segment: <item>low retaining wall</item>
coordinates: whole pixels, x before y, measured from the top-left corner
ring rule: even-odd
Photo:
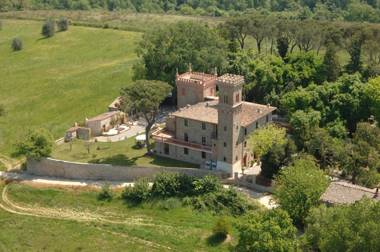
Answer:
[[[68,179],[87,180],[97,180],[120,181],[133,181],[142,177],[152,178],[157,174],[161,172],[174,172],[189,175],[189,176],[202,177],[208,175],[213,175],[221,178],[226,177],[225,173],[201,169],[191,168],[167,167],[143,167],[133,166],[129,167],[123,166],[115,166],[107,164],[100,164],[78,163],[46,158],[39,161],[32,160],[28,160],[27,165],[27,173],[40,176],[45,176]]]

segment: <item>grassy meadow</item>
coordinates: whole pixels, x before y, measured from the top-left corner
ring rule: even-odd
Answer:
[[[177,201],[169,203],[164,201],[147,203],[140,206],[129,206],[117,196],[121,192],[114,192],[115,197],[111,202],[97,201],[97,192],[92,189],[63,189],[43,187],[35,187],[19,184],[10,184],[6,193],[6,202],[4,196],[0,201],[2,205],[16,210],[17,214],[12,214],[0,208],[0,250],[11,251],[147,251],[228,251],[231,245],[236,244],[236,229],[232,234],[232,240],[227,243],[218,244],[211,241],[212,229],[218,217],[208,212],[198,212],[183,206]],[[28,212],[29,216],[19,214]],[[237,220],[231,218],[232,224]],[[0,185],[0,189],[4,189],[4,185]]]
[[[0,30],[0,103],[5,106],[6,115],[0,118],[0,153],[10,156],[14,143],[30,128],[45,128],[51,131],[55,138],[62,137],[66,129],[76,121],[83,121],[85,117],[90,117],[105,111],[108,105],[119,93],[120,88],[131,82],[132,66],[136,59],[135,50],[137,42],[141,38],[141,33],[74,26],[70,26],[68,31],[56,33],[54,37],[45,39],[40,35],[42,22],[38,21],[12,20],[4,19],[2,23],[2,30]],[[13,52],[10,47],[11,40],[16,37],[22,38],[24,46],[23,51]]]

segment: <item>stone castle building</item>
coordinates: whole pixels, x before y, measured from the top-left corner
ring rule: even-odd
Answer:
[[[232,174],[239,172],[245,167],[249,167],[252,159],[247,147],[247,136],[256,129],[272,121],[272,113],[277,108],[269,106],[242,101],[242,90],[244,82],[244,76],[228,74],[218,77],[214,75],[189,71],[176,77],[178,110],[168,116],[165,127],[151,134],[155,141],[155,154],[162,156],[197,164],[204,168],[219,170]]]

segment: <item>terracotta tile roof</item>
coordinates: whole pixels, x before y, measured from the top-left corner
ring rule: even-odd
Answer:
[[[92,121],[97,121],[106,119],[111,117],[121,112],[117,111],[110,111],[112,112],[107,112],[96,116],[87,120],[87,121],[91,122]]]
[[[174,116],[211,123],[216,124],[218,123],[218,113],[217,108],[218,104],[218,100],[212,100],[214,101],[202,102],[194,105],[188,106],[176,111],[172,115]],[[274,107],[253,103],[247,102],[243,102],[242,109],[243,109],[242,124],[243,127],[246,127],[260,118],[263,117],[277,109]]]
[[[371,189],[364,187],[352,184],[346,181],[335,181],[330,183],[329,187],[327,189],[321,197],[321,201],[326,203],[333,204],[351,204],[365,197],[373,199],[380,200],[380,197],[374,198],[376,189]]]

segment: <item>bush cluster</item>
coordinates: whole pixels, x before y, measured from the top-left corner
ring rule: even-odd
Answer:
[[[14,38],[12,41],[12,42],[11,46],[13,51],[18,51],[22,50],[23,46],[23,43],[21,39],[19,38]]]
[[[67,31],[68,29],[69,24],[69,20],[67,18],[63,17],[61,17],[57,22],[58,31]]]
[[[42,27],[42,32],[41,32],[44,37],[46,38],[54,36],[55,32],[55,22],[51,19],[47,19],[49,20],[46,20]]]
[[[109,185],[104,185],[102,188],[102,189],[98,195],[98,200],[103,201],[111,201],[113,197],[113,196],[110,190]]]
[[[161,199],[159,202],[159,207],[166,210],[178,207],[179,204],[191,207],[200,211],[210,211],[216,213],[228,213],[236,216],[245,214],[248,210],[257,208],[245,198],[233,189],[224,189],[218,178],[211,176],[206,176],[202,178],[196,178],[186,175],[175,173],[160,173],[155,178],[151,187],[146,179],[138,180],[133,187],[127,187],[122,194],[122,198],[131,203],[138,204],[148,200]]]

